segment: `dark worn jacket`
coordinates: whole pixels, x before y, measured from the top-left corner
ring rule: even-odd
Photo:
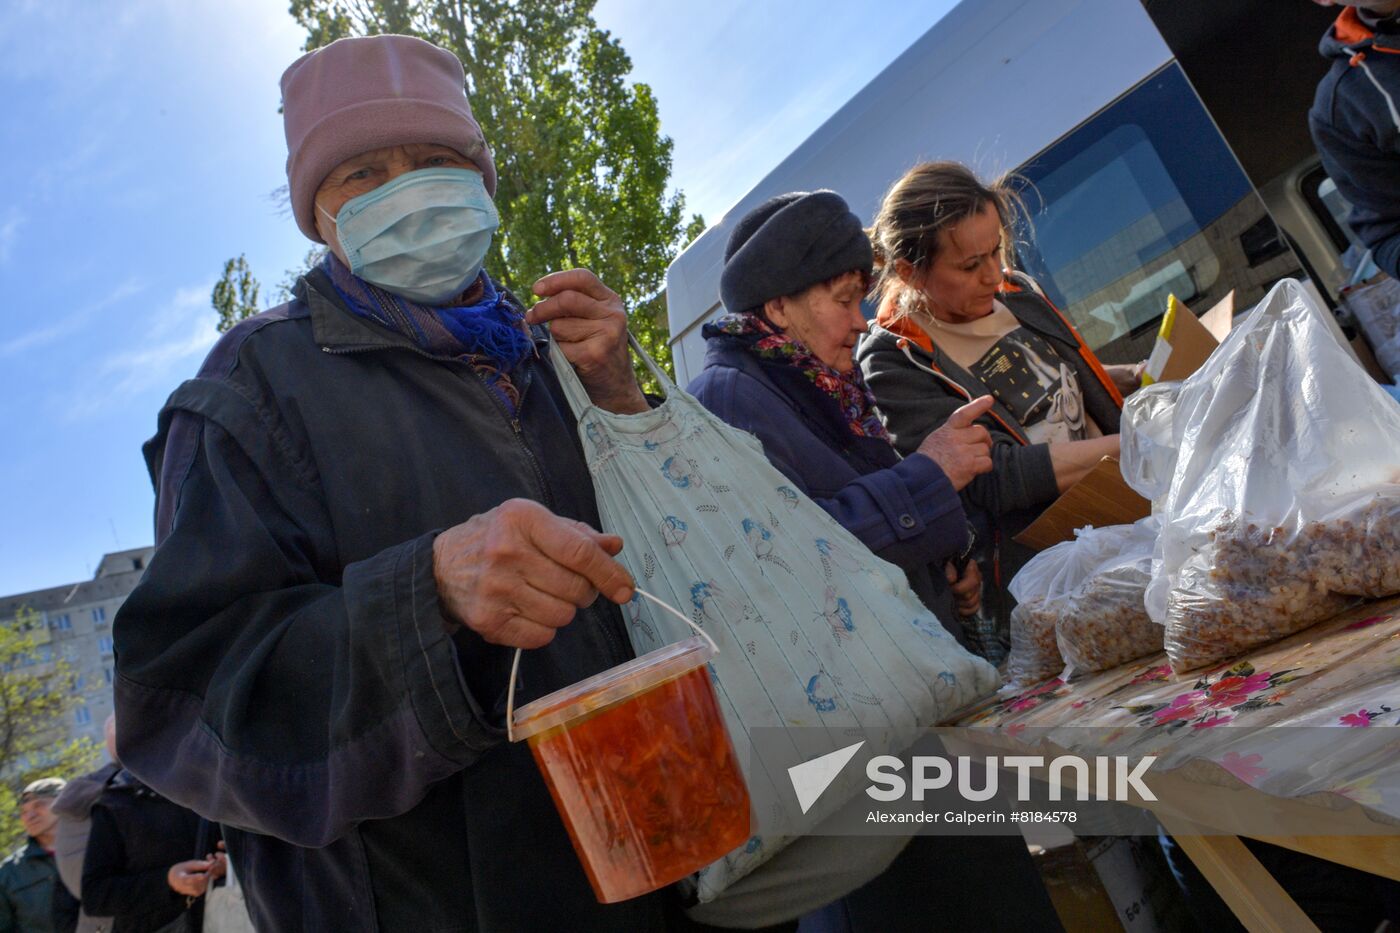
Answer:
[[[90,813],[108,783],[120,770],[116,763],[108,763],[95,771],[69,781],[53,804],[53,812],[60,817],[55,832],[55,860],[62,883],[74,897],[81,899],[81,881],[85,854],[91,826]],[[108,933],[112,928],[111,916],[91,915],[85,910],[80,912],[75,933]]]
[[[323,272],[302,279],[293,302],[240,323],[220,340],[195,378],[172,394],[146,452],[157,490],[157,553],[115,621],[120,756],[124,764],[162,794],[225,826],[225,838],[258,931],[645,930],[655,927],[660,895],[611,906],[598,905],[528,749],[504,742],[503,711],[511,653],[446,622],[438,604],[431,549],[437,533],[516,496],[539,501],[558,514],[598,526],[594,493],[567,404],[546,360],[531,358],[515,374],[521,408],[512,418],[467,362],[429,356],[408,341],[342,309]],[[600,599],[542,649],[524,653],[517,702],[522,704],[633,657],[618,608]]]
[[[171,865],[205,855],[198,851],[199,817],[189,810],[163,798],[126,771],[121,771],[105,788],[90,813],[91,827],[82,873],[82,907],[88,915],[113,917],[112,933],[154,933],[187,912],[187,898],[170,888],[167,877]],[[190,911],[188,931],[198,930],[198,911]]]
[[[896,446],[903,454],[913,450],[960,407],[990,391],[982,381],[943,353],[915,321],[895,317],[888,302],[858,347],[856,357]],[[1059,495],[1047,444],[1031,444],[1012,413],[998,402],[992,408],[979,422],[991,433],[993,470],[976,478],[962,491],[971,521],[985,547],[982,568],[989,604],[1004,622],[1009,614],[1009,604],[1003,588],[1031,553],[1010,541]],[[1043,337],[1075,371],[1083,394],[1085,410],[1105,435],[1119,432],[1122,398],[1099,361],[1070,322],[1023,277],[1012,274],[998,296],[1022,325]]]
[[[1353,208],[1348,223],[1370,250],[1377,265],[1391,276],[1400,279],[1400,17],[1389,17],[1374,29],[1361,20],[1356,7],[1347,7],[1322,39],[1319,52],[1333,64],[1319,85],[1309,115],[1310,128],[1325,169]]]
[[[29,837],[25,846],[17,850],[0,863],[0,933],[63,933],[73,928],[77,919],[77,902],[68,893],[59,880],[53,856],[34,839]]]
[[[856,436],[849,430],[837,405],[794,366],[760,360],[731,337],[720,335],[708,339],[704,369],[687,390],[725,422],[755,434],[772,464],[875,553],[904,570],[912,588],[958,638],[964,637],[953,616],[943,565],[967,545],[967,526],[960,498],[941,468],[924,455],[902,459],[885,439]]]

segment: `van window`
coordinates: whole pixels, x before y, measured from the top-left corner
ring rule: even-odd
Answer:
[[[1237,308],[1249,308],[1278,278],[1302,274],[1299,265],[1178,65],[1170,64],[1017,170],[1029,220],[1017,232],[1018,265],[1033,276],[1106,362],[1135,362],[1149,353],[1170,293],[1201,315],[1233,289]]]

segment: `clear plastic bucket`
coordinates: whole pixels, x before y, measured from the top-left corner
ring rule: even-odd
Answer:
[[[618,902],[664,887],[715,861],[745,843],[750,835],[750,800],[706,667],[714,650],[702,639],[694,637],[648,654],[528,704],[514,713],[514,737],[527,740],[600,903]]]

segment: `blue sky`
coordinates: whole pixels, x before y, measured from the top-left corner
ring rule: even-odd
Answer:
[[[270,194],[286,180],[277,81],[305,39],[280,0],[8,0],[0,5],[0,96],[8,103],[0,125],[0,168],[7,183],[0,206],[0,431],[0,596],[87,578],[105,551],[150,543],[153,499],[140,450],[168,393],[195,370],[216,337],[208,295],[227,258],[243,252],[264,286],[264,301],[310,246]],[[633,79],[651,84],[659,101],[664,131],[675,140],[673,182],[711,223],[954,3],[869,0],[855,17],[851,6],[790,0],[681,2],[600,0],[594,18],[618,37],[634,61]]]

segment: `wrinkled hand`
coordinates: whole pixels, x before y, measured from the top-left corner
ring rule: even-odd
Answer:
[[[167,885],[177,893],[190,897],[199,897],[204,894],[211,880],[222,875],[213,875],[212,871],[216,863],[214,859],[201,859],[180,862],[171,866],[167,873]]]
[[[212,863],[208,876],[211,883],[225,876],[227,872],[227,859],[225,843],[221,840],[217,844],[217,851],[206,855],[206,860]]]
[[[944,425],[926,437],[916,452],[926,455],[940,466],[956,490],[961,491],[978,475],[993,469],[990,434],[984,427],[973,423],[992,407],[993,401],[991,396],[983,396],[956,410]]]
[[[982,594],[982,579],[979,567],[975,560],[970,560],[960,577],[954,564],[950,562],[945,566],[945,573],[954,597],[956,610],[960,617],[974,617],[981,608]]]
[[[1121,394],[1125,397],[1141,387],[1142,376],[1146,369],[1146,360],[1135,364],[1109,364],[1104,366],[1105,371]]]
[[[635,378],[628,351],[626,310],[619,296],[610,290],[588,269],[574,269],[545,275],[533,285],[533,292],[543,299],[529,310],[525,319],[531,325],[549,322],[552,335],[575,370],[593,402],[604,410],[621,413],[645,412],[649,406]]]
[[[440,534],[433,543],[434,571],[443,615],[470,628],[489,643],[520,648],[537,648],[549,643],[557,630],[573,620],[576,610],[590,605],[600,592],[619,605],[632,599],[634,583],[624,568],[612,558],[624,547],[621,537],[603,534],[583,523],[559,517],[532,500],[512,499]]]

